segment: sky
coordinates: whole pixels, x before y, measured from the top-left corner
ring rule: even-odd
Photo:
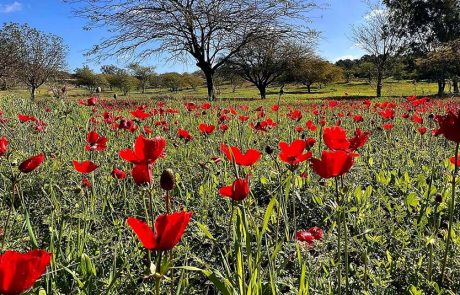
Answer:
[[[102,64],[114,64],[120,66],[124,66],[123,62],[115,59],[107,60],[100,64],[90,61],[84,54],[88,49],[102,40],[106,34],[103,29],[87,31],[83,30],[86,20],[76,17],[72,12],[74,6],[61,0],[0,0],[0,24],[7,22],[27,23],[31,26],[43,31],[55,34],[63,38],[69,49],[67,64],[67,68],[70,72],[79,67],[86,65],[98,72]],[[324,8],[315,10],[309,14],[312,21],[311,27],[321,32],[321,37],[318,43],[318,54],[331,62],[344,58],[358,58],[364,54],[361,49],[355,47],[350,39],[352,26],[360,23],[368,10],[361,0],[324,0]],[[175,71],[180,72],[191,72],[197,69],[192,60],[188,63],[167,61],[169,56],[165,54],[143,61],[143,64],[155,66],[158,73]]]

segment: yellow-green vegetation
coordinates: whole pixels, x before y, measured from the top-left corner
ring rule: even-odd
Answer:
[[[319,89],[317,85],[312,87],[312,93],[307,93],[306,87],[302,85],[287,85],[284,89],[284,93],[283,98],[290,99],[326,98],[332,98],[348,96],[353,98],[360,97],[370,97],[375,96],[375,85],[364,82],[358,82],[354,81],[349,83],[337,83],[326,85]],[[382,92],[384,97],[402,97],[414,95],[421,96],[431,96],[437,93],[437,83],[402,81],[386,81]],[[177,98],[204,98],[207,96],[206,87],[199,87],[196,89],[185,89],[175,92],[163,88],[149,89],[143,94],[139,91],[131,92],[126,96],[130,98],[143,98],[150,97],[169,96]],[[236,88],[234,93],[230,85],[219,86],[217,89],[220,98],[248,98],[259,99],[258,89],[246,83],[244,86]],[[68,97],[83,97],[91,95],[88,90],[81,88],[71,88],[68,93]],[[0,91],[0,97],[10,94],[23,97],[26,97],[30,95],[27,90],[14,89],[9,91]],[[277,97],[279,92],[279,87],[269,87],[267,90],[267,97],[272,98]],[[113,91],[104,90],[101,96],[110,97],[117,93],[117,97],[124,97],[121,91],[116,89]],[[44,86],[38,89],[37,97],[42,98],[49,97],[48,88]]]

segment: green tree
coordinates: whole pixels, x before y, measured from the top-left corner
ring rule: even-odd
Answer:
[[[286,82],[303,83],[307,88],[308,93],[311,93],[311,86],[316,83],[328,83],[333,81],[337,79],[339,80],[343,78],[341,72],[338,67],[334,66],[328,62],[318,57],[314,56],[312,57],[304,58],[297,61],[290,70],[288,76],[284,78]]]
[[[182,77],[181,74],[174,72],[170,72],[172,73],[166,73],[162,74],[159,76],[161,83],[162,87],[168,88],[172,92],[177,92],[180,88],[184,86],[184,82]]]
[[[183,84],[186,86],[191,88],[195,90],[196,88],[204,83],[204,81],[200,75],[193,74],[187,73],[183,73],[182,76]]]
[[[96,74],[87,66],[82,67],[84,68],[77,68],[75,71],[76,84],[81,86],[85,86],[92,92],[94,92],[97,87],[101,87],[107,85],[108,83],[106,80],[104,75],[100,74]]]
[[[140,88],[142,93],[145,93],[145,89],[149,86],[149,82],[151,81],[151,76],[155,74],[155,68],[151,66],[143,66],[137,63],[133,63],[128,66],[128,67],[132,74],[132,75],[138,79]]]

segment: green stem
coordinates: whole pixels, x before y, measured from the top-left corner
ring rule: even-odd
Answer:
[[[10,208],[9,208],[7,217],[3,231],[2,241],[0,250],[3,251],[4,246],[8,230],[10,220],[12,211],[14,206],[15,197],[16,179],[13,175],[12,184],[12,194]]]
[[[161,294],[160,291],[161,280],[162,276],[161,271],[162,255],[162,251],[160,250],[157,264],[155,272],[160,276],[156,279],[156,295],[160,295]]]
[[[338,186],[338,181],[336,176],[335,180],[336,194],[337,207],[338,213],[337,211],[338,218],[337,222],[338,230],[337,251],[337,256],[338,256],[337,260],[338,266],[337,272],[338,284],[338,295],[341,295],[342,292],[341,287],[342,276],[341,255],[341,240],[342,236],[341,227],[341,219],[342,213],[341,215],[340,200]]]
[[[428,280],[431,281],[432,275],[432,266],[433,250],[433,246],[430,240],[429,247],[429,255],[428,272]]]
[[[232,204],[231,211],[231,215],[229,219],[227,231],[228,232],[227,247],[229,250],[230,252],[230,242],[232,238],[231,226],[234,213],[235,202],[232,198],[231,203]]]
[[[459,143],[456,144],[455,157],[455,168],[453,173],[452,186],[452,194],[449,206],[449,213],[448,234],[446,243],[446,247],[443,258],[441,270],[441,284],[443,283],[444,279],[445,269],[447,261],[450,246],[452,233],[453,214],[455,206],[455,195],[456,179],[456,175],[458,171],[458,167],[457,163],[458,161]]]
[[[347,226],[346,219],[347,221],[346,214],[346,198],[344,198],[344,208],[342,208],[342,216],[344,241],[345,259],[345,280],[346,286],[345,293],[349,295],[349,275],[348,248]]]

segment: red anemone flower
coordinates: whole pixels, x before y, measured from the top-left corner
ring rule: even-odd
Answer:
[[[364,121],[363,117],[360,115],[356,115],[353,117],[353,121],[357,123],[362,122]]]
[[[317,130],[317,126],[313,124],[315,123],[312,122],[312,120],[308,120],[306,123],[306,125],[307,129],[311,131],[315,131]]]
[[[279,146],[281,150],[279,157],[280,159],[288,164],[293,165],[297,165],[302,162],[307,160],[312,156],[312,152],[303,153],[306,147],[306,142],[303,140],[297,139],[299,140],[295,140],[290,144],[283,142],[279,142]]]
[[[22,114],[18,114],[18,118],[21,123],[27,122],[29,121],[36,122],[37,120],[38,119],[33,116],[30,116]]]
[[[362,130],[358,128],[355,130],[354,137],[347,139],[346,136],[346,131],[340,127],[334,126],[335,127],[325,128],[324,131],[323,138],[325,143],[329,149],[334,150],[354,151],[363,146],[364,146],[368,139],[369,133],[361,131]]]
[[[212,133],[214,131],[215,127],[214,125],[209,124],[209,125],[204,123],[200,123],[202,124],[199,124],[199,129],[202,134],[204,134],[208,135]]]
[[[134,144],[134,150],[130,149],[124,149],[119,152],[119,156],[123,159],[131,163],[136,164],[151,164],[155,162],[158,158],[163,156],[164,151],[166,144],[165,138],[159,136],[154,138],[147,138],[139,134]]]
[[[447,114],[443,116],[439,115],[438,114],[435,118],[439,125],[439,130],[438,128],[437,134],[443,134],[446,139],[458,143],[460,143],[460,110],[459,110],[456,115],[455,113],[451,111]]]
[[[419,127],[417,130],[419,134],[424,135],[427,131],[428,129],[425,127]]]
[[[80,100],[80,102],[78,102],[82,105],[89,106],[95,106],[97,102],[97,98],[98,97],[94,96],[90,98],[85,102],[84,100]]]
[[[220,195],[224,197],[228,197],[235,201],[240,201],[244,199],[248,196],[249,192],[248,178],[246,177],[245,179],[239,178],[234,181],[232,185],[223,187],[219,189],[219,191]]]
[[[91,161],[84,161],[80,162],[73,160],[75,161],[72,161],[74,167],[76,171],[85,174],[90,173],[97,169],[100,166],[98,166],[94,163]]]
[[[309,137],[305,140],[306,142],[306,149],[309,150],[316,144],[316,140],[314,138],[310,137]]]
[[[248,149],[244,155],[239,148],[234,146],[228,146],[222,143],[220,146],[221,151],[226,155],[227,159],[231,161],[235,161],[236,164],[242,166],[251,166],[255,164],[260,158],[262,154],[261,152],[255,149]]]
[[[394,125],[390,123],[385,123],[387,124],[383,124],[383,129],[388,131],[392,129],[393,129]]]
[[[135,111],[131,111],[130,114],[134,117],[141,120],[145,120],[147,118],[151,116],[149,113],[144,112],[144,110],[142,109],[136,109]]]
[[[455,159],[457,158],[454,156],[449,158],[450,161],[453,165],[460,166],[460,155],[458,155],[458,159],[456,164]]]
[[[348,151],[354,151],[361,147],[363,147],[367,142],[369,138],[369,132],[364,132],[360,129],[358,128],[355,130],[354,137],[350,139],[349,138],[350,146]]]
[[[187,142],[191,140],[194,137],[186,130],[182,129],[178,129],[177,134],[179,138],[183,139]]]
[[[144,222],[131,216],[127,220],[128,224],[135,233],[145,248],[151,250],[161,250],[165,251],[170,250],[176,245],[178,244],[189,222],[193,212],[175,212],[171,214],[159,215],[155,221],[154,228],[155,228],[155,232]]]
[[[20,171],[24,173],[28,173],[34,170],[39,166],[42,164],[45,159],[45,157],[44,153],[42,153],[37,155],[36,155],[22,162],[18,167]]]
[[[126,178],[126,172],[122,170],[117,168],[113,168],[112,172],[111,173],[112,177],[116,179],[122,180]]]
[[[2,156],[6,153],[8,148],[8,144],[9,144],[7,139],[6,137],[2,137],[0,140],[0,156]]]
[[[25,253],[9,250],[0,255],[0,293],[9,295],[20,294],[31,288],[36,281],[42,276],[50,262],[52,254],[44,250],[35,249]]]
[[[321,240],[323,236],[323,230],[317,227],[313,227],[309,229],[308,232],[312,234],[316,241],[317,240]]]
[[[103,150],[107,148],[107,138],[103,136],[100,136],[97,132],[93,131],[92,131],[87,134],[87,143],[84,149],[88,151]]]
[[[350,170],[354,163],[354,157],[358,157],[358,154],[350,153],[344,151],[338,150],[336,151],[323,151],[322,154],[321,160],[313,158],[310,159],[312,168],[316,174],[323,178],[328,178],[340,176],[346,173]]]
[[[137,185],[150,184],[152,180],[152,165],[148,164],[136,164],[131,171],[131,174],[134,180]]]
[[[86,188],[90,188],[92,185],[91,183],[87,178],[83,177],[82,180],[82,186]]]
[[[309,244],[313,244],[314,240],[315,240],[314,236],[309,232],[304,230],[301,230],[296,232],[296,238],[297,240],[302,242],[306,242]]]
[[[346,150],[349,148],[350,144],[346,137],[346,130],[338,126],[333,126],[335,127],[324,128],[323,138],[324,142],[329,149],[334,150]]]

